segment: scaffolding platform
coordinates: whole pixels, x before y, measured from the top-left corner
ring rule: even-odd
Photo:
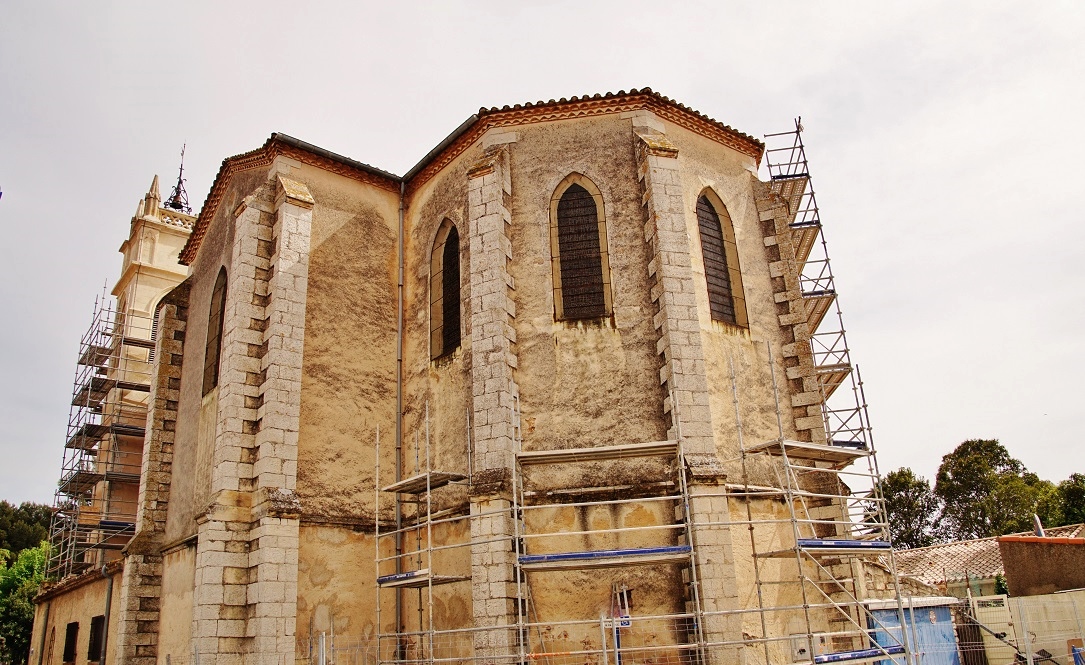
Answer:
[[[143,438],[145,435],[145,428],[141,426],[116,423],[110,426],[110,431],[119,436],[127,436]]]
[[[522,569],[526,571],[539,571],[604,568],[622,566],[688,563],[692,548],[687,545],[674,546],[553,553],[551,554],[522,555],[517,558]]]
[[[106,346],[94,344],[88,344],[80,356],[78,364],[86,366],[95,367],[104,366],[106,362],[112,354],[112,350]]]
[[[765,558],[782,558],[794,556],[796,550],[813,556],[852,556],[879,555],[891,550],[891,545],[888,541],[874,540],[854,540],[834,539],[800,538],[797,542],[797,547],[762,553],[758,555]]]
[[[135,526],[134,522],[110,520],[100,520],[98,524],[101,529],[106,530],[113,530],[117,531],[134,530]]]
[[[517,458],[521,466],[537,464],[557,464],[574,462],[607,461],[626,458],[653,457],[675,457],[678,453],[678,445],[676,441],[660,441],[596,447],[530,451],[518,452]]]
[[[834,364],[818,365],[816,369],[818,382],[821,387],[821,391],[825,401],[840,387],[848,377],[853,369],[849,363],[836,363]]]
[[[836,298],[836,292],[831,289],[821,289],[802,293],[807,319],[807,323],[811,331],[816,330],[825,316],[831,308]]]
[[[155,340],[128,336],[124,336],[121,341],[123,345],[147,349],[153,349],[155,345]]]
[[[383,492],[406,494],[420,494],[440,488],[449,484],[465,480],[466,476],[462,474],[436,471],[415,475],[382,488]]]
[[[113,482],[125,483],[138,485],[140,478],[139,472],[123,471],[116,471],[108,470],[104,475],[103,479]]]
[[[822,654],[814,656],[813,662],[818,665],[843,662],[854,663],[888,659],[889,656],[904,654],[904,647],[899,644],[890,646]]]
[[[109,430],[108,426],[97,423],[84,423],[68,439],[65,445],[69,448],[84,450],[90,450],[94,448],[98,442],[105,434]]]
[[[795,174],[777,175],[772,178],[772,187],[774,191],[787,201],[790,213],[793,215],[798,211],[809,181],[809,176],[805,173],[799,173]]]
[[[843,552],[850,554],[873,552],[883,552],[891,549],[891,545],[888,541],[874,540],[830,539],[798,539],[799,548],[808,553],[839,553]]]
[[[96,472],[81,470],[77,470],[65,477],[61,482],[59,486],[59,491],[69,496],[77,496],[85,494],[88,490],[93,488],[97,483],[104,479],[104,475]]]
[[[105,550],[120,551],[125,547],[127,543],[95,542],[97,543],[82,543],[75,548],[80,551],[99,550]]]
[[[814,248],[821,230],[821,222],[816,220],[811,220],[792,222],[789,226],[791,232],[792,242],[795,248],[797,262],[798,261],[800,265],[806,262]]]
[[[786,455],[788,459],[802,459],[830,463],[836,468],[843,468],[858,459],[867,457],[870,453],[863,444],[856,442],[845,442],[828,445],[782,439],[775,439],[746,448],[745,452],[750,453],[762,452],[776,456]]]
[[[112,389],[117,384],[116,380],[108,378],[103,376],[93,375],[81,385],[73,397],[72,402],[72,406],[94,406],[100,404]]]
[[[434,575],[428,568],[382,576],[377,578],[377,585],[382,588],[421,588],[464,581],[471,578],[464,576]]]

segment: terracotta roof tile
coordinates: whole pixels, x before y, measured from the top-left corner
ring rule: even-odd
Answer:
[[[947,543],[921,548],[901,550],[896,553],[897,573],[915,578],[932,585],[963,579],[967,577],[990,578],[1005,573],[996,537]],[[1078,524],[1045,529],[1046,536],[1061,538],[1085,536],[1085,524]],[[1032,532],[1023,532],[1015,535],[1032,535]]]
[[[764,143],[648,88],[628,90],[500,107],[482,108],[432,150],[404,176],[399,176],[337,154],[281,133],[273,134],[261,148],[227,158],[223,162],[194,225],[194,229],[181,253],[181,264],[189,265],[195,256],[232,173],[269,164],[276,155],[283,154],[388,189],[395,189],[404,184],[408,195],[460,154],[490,128],[635,110],[647,110],[686,129],[715,140],[753,158],[759,163],[764,151]]]
[[[568,98],[563,97],[557,100],[539,101],[500,107],[480,108],[478,116],[483,116],[496,113],[562,105],[580,102],[614,99],[630,96],[641,95],[651,96],[664,103],[675,107],[717,127],[753,143],[763,146],[763,142],[756,138],[735,129],[673,99],[654,91],[649,87],[639,89],[633,88],[628,91],[608,92],[600,94],[576,96]]]

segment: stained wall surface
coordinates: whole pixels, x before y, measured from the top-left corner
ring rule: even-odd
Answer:
[[[190,267],[191,290],[188,323],[185,338],[173,467],[187,471],[171,475],[170,501],[165,534],[166,544],[180,541],[196,533],[195,517],[206,509],[210,500],[210,486],[214,420],[207,415],[216,409],[214,390],[206,399],[203,393],[203,369],[211,296],[220,269],[225,267],[228,281],[232,270],[233,212],[241,201],[266,180],[267,169],[255,169],[236,174],[200,245],[200,251]]]
[[[375,440],[378,427],[386,443],[394,439],[396,348],[396,313],[398,194],[305,165],[289,176],[307,185],[315,201],[311,231],[302,377],[301,408],[298,441],[297,490],[304,520],[352,525],[373,521],[373,481]],[[393,468],[393,447],[384,445],[384,468]]]
[[[66,626],[70,623],[79,623],[75,653],[77,661],[86,661],[90,642],[92,617],[106,615],[107,591],[112,584],[112,594],[108,625],[109,635],[115,635],[120,609],[115,601],[120,597],[121,578],[118,573],[108,578],[101,577],[84,582],[53,597],[39,601],[35,609],[34,628],[31,637],[31,651],[29,663],[33,665],[62,665]],[[116,654],[107,646],[106,665],[116,662]]]
[[[188,662],[191,654],[191,636],[193,593],[195,581],[196,553],[195,543],[190,543],[163,555],[163,571],[160,602],[160,626],[166,629],[160,630],[157,657],[158,664],[165,665],[169,659],[170,664]]]

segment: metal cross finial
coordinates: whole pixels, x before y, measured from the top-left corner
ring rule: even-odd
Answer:
[[[189,204],[187,193],[184,186],[185,179],[183,177],[183,162],[185,150],[187,144],[183,144],[181,155],[181,162],[177,181],[170,195],[166,201],[164,207],[191,215],[191,208]]]

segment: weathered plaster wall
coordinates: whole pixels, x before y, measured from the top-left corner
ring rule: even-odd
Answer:
[[[512,179],[512,233],[513,258],[509,269],[516,282],[516,332],[519,366],[514,376],[520,387],[525,450],[600,445],[666,439],[666,432],[658,374],[659,366],[647,269],[648,259],[643,229],[644,221],[634,156],[630,122],[614,116],[518,126],[518,141],[509,147]],[[608,320],[596,323],[555,322],[550,233],[550,202],[556,186],[573,171],[587,177],[598,187],[603,197],[609,247],[614,313]]]
[[[373,564],[374,542],[372,534],[338,527],[302,524],[300,531],[298,575],[298,603],[297,632],[299,640],[305,640],[312,636],[316,639],[321,632],[332,633],[349,642],[375,638],[375,617],[374,568]]]
[[[160,604],[160,617],[157,662],[161,665],[165,665],[169,657],[171,663],[185,663],[191,658],[191,638],[193,591],[195,582],[196,550],[194,542],[163,555],[163,571]]]
[[[405,218],[405,261],[404,366],[405,388],[404,411],[404,477],[425,468],[426,412],[428,405],[431,468],[459,473],[467,473],[467,411],[471,404],[470,368],[472,360],[471,339],[470,240],[471,234],[466,213],[467,197],[467,170],[479,153],[477,146],[459,157],[410,196]],[[445,218],[453,223],[459,233],[461,341],[460,348],[451,354],[433,361],[430,343],[430,267],[433,245],[438,228]]]
[[[298,446],[297,492],[305,519],[353,524],[372,519],[375,430],[379,427],[384,445],[382,465],[392,468],[395,406],[396,322],[396,246],[398,194],[306,166],[290,176],[307,184],[316,202],[312,223],[302,369],[302,391]]]
[[[1005,536],[998,539],[998,546],[1003,563],[1010,596],[1034,596],[1085,587],[1085,538],[1051,538],[1028,536]]]
[[[173,468],[185,470],[173,475],[165,539],[167,543],[178,541],[196,533],[195,517],[206,509],[209,499],[212,457],[210,449],[199,450],[201,413],[204,400],[202,393],[202,376],[211,294],[221,266],[226,266],[228,281],[231,275],[231,257],[233,241],[233,212],[242,199],[266,181],[267,169],[256,169],[236,174],[201,243],[199,253],[191,265],[191,286],[189,322],[185,340]]]
[[[76,586],[60,595],[38,603],[35,610],[34,627],[31,639],[31,651],[29,664],[38,665],[40,656],[40,665],[62,665],[66,625],[71,622],[79,622],[79,629],[75,653],[77,662],[86,662],[89,645],[91,618],[105,614],[107,587],[112,584],[112,605],[107,629],[111,636],[116,635],[117,623],[120,612],[117,602],[120,596],[121,574],[114,574],[110,579],[96,577],[93,581]],[[107,644],[106,665],[111,665],[116,662],[116,654],[112,644]],[[39,652],[43,630],[45,635],[44,649]],[[44,623],[48,606],[48,623]]]

